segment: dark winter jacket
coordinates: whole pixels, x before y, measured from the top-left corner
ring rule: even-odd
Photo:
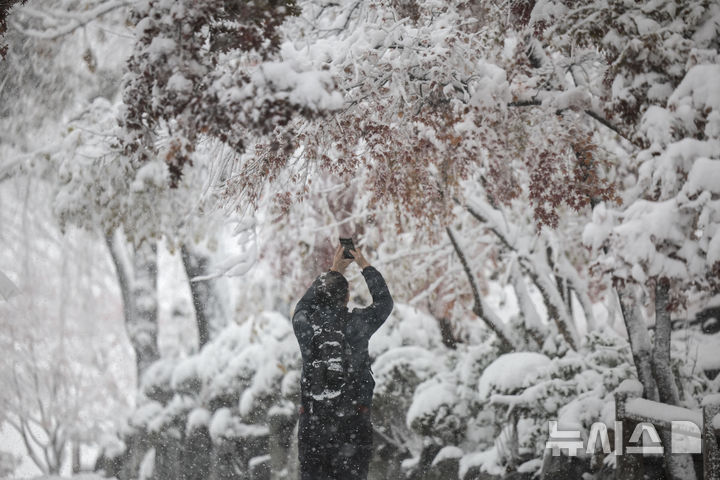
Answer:
[[[344,334],[350,349],[348,361],[348,370],[351,376],[351,380],[346,396],[347,402],[366,407],[371,407],[374,383],[370,367],[371,363],[368,351],[369,339],[387,319],[393,308],[393,300],[382,276],[374,267],[368,266],[362,272],[374,302],[369,306],[348,311],[346,307],[336,308],[326,312],[344,327]],[[308,359],[310,344],[313,334],[311,319],[313,312],[320,307],[315,297],[320,277],[317,278],[297,304],[292,320],[294,331],[299,343],[304,365]],[[302,405],[307,405],[308,397],[303,388],[302,395]],[[305,385],[305,369],[303,369],[303,381],[301,385]]]

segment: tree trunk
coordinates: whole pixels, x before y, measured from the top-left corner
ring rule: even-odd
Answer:
[[[656,281],[655,288],[655,313],[656,317],[655,338],[652,361],[653,371],[658,391],[660,401],[667,404],[674,405],[679,405],[679,396],[671,364],[671,323],[669,307],[669,294],[670,284],[668,278],[661,278]],[[671,432],[664,430],[661,435],[665,450],[665,466],[668,477],[674,480],[687,479],[695,479],[694,466],[690,455],[686,454],[679,455],[671,453]]]
[[[525,280],[520,269],[519,260],[515,259],[511,264],[510,279],[516,295],[520,312],[524,321],[525,329],[529,338],[526,338],[527,348],[533,351],[540,351],[548,334],[547,329],[543,323],[531,297]]]
[[[81,464],[81,447],[80,442],[74,441],[72,445],[72,474],[76,474],[80,473],[82,465]]]
[[[644,398],[655,401],[659,400],[656,383],[653,375],[651,342],[647,326],[643,320],[642,313],[637,302],[627,284],[617,288],[617,292],[623,317],[626,328],[631,349],[639,380],[644,388]]]
[[[136,248],[134,259],[135,275],[132,290],[134,301],[133,315],[130,322],[126,324],[136,353],[136,358],[138,377],[154,362],[159,358],[159,352],[157,344],[158,327],[157,276],[157,256],[156,243],[149,240]]]
[[[122,295],[126,329],[136,356],[137,379],[140,383],[141,376],[148,367],[159,358],[159,352],[157,344],[158,326],[157,283],[157,254],[155,241],[148,240],[137,247],[133,255],[124,247],[120,232],[116,232],[111,237],[105,237],[115,266]]]
[[[669,280],[664,278],[656,281],[655,290],[655,313],[656,317],[654,347],[653,352],[653,371],[658,390],[660,401],[668,404],[679,405],[679,394],[672,369],[670,348],[671,334],[671,325],[670,312],[668,308],[669,300]]]
[[[210,262],[209,254],[196,246],[188,245],[183,245],[181,251],[183,263],[189,282],[198,330],[199,348],[203,347],[208,341],[216,336],[227,324],[228,319],[221,291],[220,279],[208,279],[193,281],[194,277],[202,277],[208,275],[208,266]]]

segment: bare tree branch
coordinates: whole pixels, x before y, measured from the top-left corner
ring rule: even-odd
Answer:
[[[46,40],[54,40],[58,38],[69,34],[108,13],[114,10],[130,5],[131,2],[123,0],[124,1],[111,2],[105,3],[97,6],[91,10],[82,14],[72,15],[65,12],[50,12],[49,15],[68,20],[69,23],[53,30],[40,30],[23,28],[18,22],[13,22],[13,26],[24,35]],[[29,9],[28,13],[37,16],[39,12],[33,9]]]
[[[527,256],[518,251],[516,247],[512,245],[506,235],[488,221],[484,216],[468,205],[462,206],[476,219],[497,236],[503,245],[510,250],[517,253],[520,264],[524,273],[529,276],[531,280],[541,294],[548,313],[548,316],[553,319],[564,339],[574,349],[578,349],[578,340],[568,313],[560,310],[558,307],[565,304],[561,301],[553,301],[553,298],[560,296],[559,292],[555,291],[556,287],[551,282],[547,281],[536,271],[537,263]],[[454,200],[459,203],[457,199]]]
[[[494,319],[486,313],[484,303],[480,296],[478,287],[464,253],[461,249],[450,228],[446,226],[446,232],[458,256],[469,281],[472,291],[474,299],[474,304],[472,310],[478,317],[482,319],[485,323],[496,335],[501,343],[501,349],[507,352],[515,350],[515,347],[509,338],[502,325],[498,323],[498,318]]]

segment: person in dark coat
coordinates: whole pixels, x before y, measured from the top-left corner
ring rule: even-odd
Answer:
[[[322,274],[315,280],[296,306],[292,321],[303,359],[303,372],[301,382],[301,400],[298,439],[301,480],[366,480],[372,452],[373,430],[371,420],[371,413],[374,382],[368,350],[369,339],[387,319],[393,309],[393,301],[385,281],[380,273],[368,263],[360,251],[351,250],[354,260],[361,269],[373,301],[369,307],[348,310],[349,286],[343,274],[353,259],[345,259],[341,245],[337,250],[330,271]],[[310,394],[311,386],[308,376],[311,342],[317,329],[318,317],[324,322],[333,322],[344,334],[346,347],[345,364],[349,378],[337,399],[333,399],[332,407],[328,407],[328,402],[318,401],[316,396]]]

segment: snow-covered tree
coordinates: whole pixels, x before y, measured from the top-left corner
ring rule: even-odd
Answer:
[[[96,445],[102,435],[119,427],[118,418],[107,417],[107,407],[121,413],[129,407],[134,376],[123,368],[131,353],[124,342],[120,308],[115,291],[113,270],[100,244],[88,234],[74,229],[63,235],[57,227],[50,208],[51,190],[44,181],[26,177],[4,182],[3,187],[0,237],[5,247],[1,259],[5,272],[17,287],[17,294],[0,304],[0,341],[7,365],[0,374],[0,403],[3,413],[0,420],[19,434],[27,454],[43,473],[58,473],[68,461],[72,450],[79,450],[81,445]]]
[[[615,281],[639,376],[647,397],[678,405],[680,400],[670,359],[671,315],[688,301],[703,302],[718,291],[717,278],[718,259],[713,242],[717,228],[717,191],[713,178],[717,179],[718,97],[720,90],[712,79],[716,75],[720,51],[718,39],[720,7],[714,2],[661,2],[647,5],[629,6],[620,2],[591,2],[540,2],[534,8],[532,21],[541,38],[568,58],[569,70],[579,85],[588,86],[591,102],[600,107],[616,132],[625,139],[625,148],[618,156],[618,179],[623,185],[622,202],[618,207],[601,203],[595,207],[593,221],[585,231],[585,240],[599,255],[595,268]],[[649,309],[655,315],[655,336],[652,344],[639,304],[641,300],[635,285],[640,286],[652,303]],[[672,478],[684,478],[693,471],[687,457],[666,456],[668,471]],[[587,80],[595,50],[603,53],[601,83],[591,84]]]

